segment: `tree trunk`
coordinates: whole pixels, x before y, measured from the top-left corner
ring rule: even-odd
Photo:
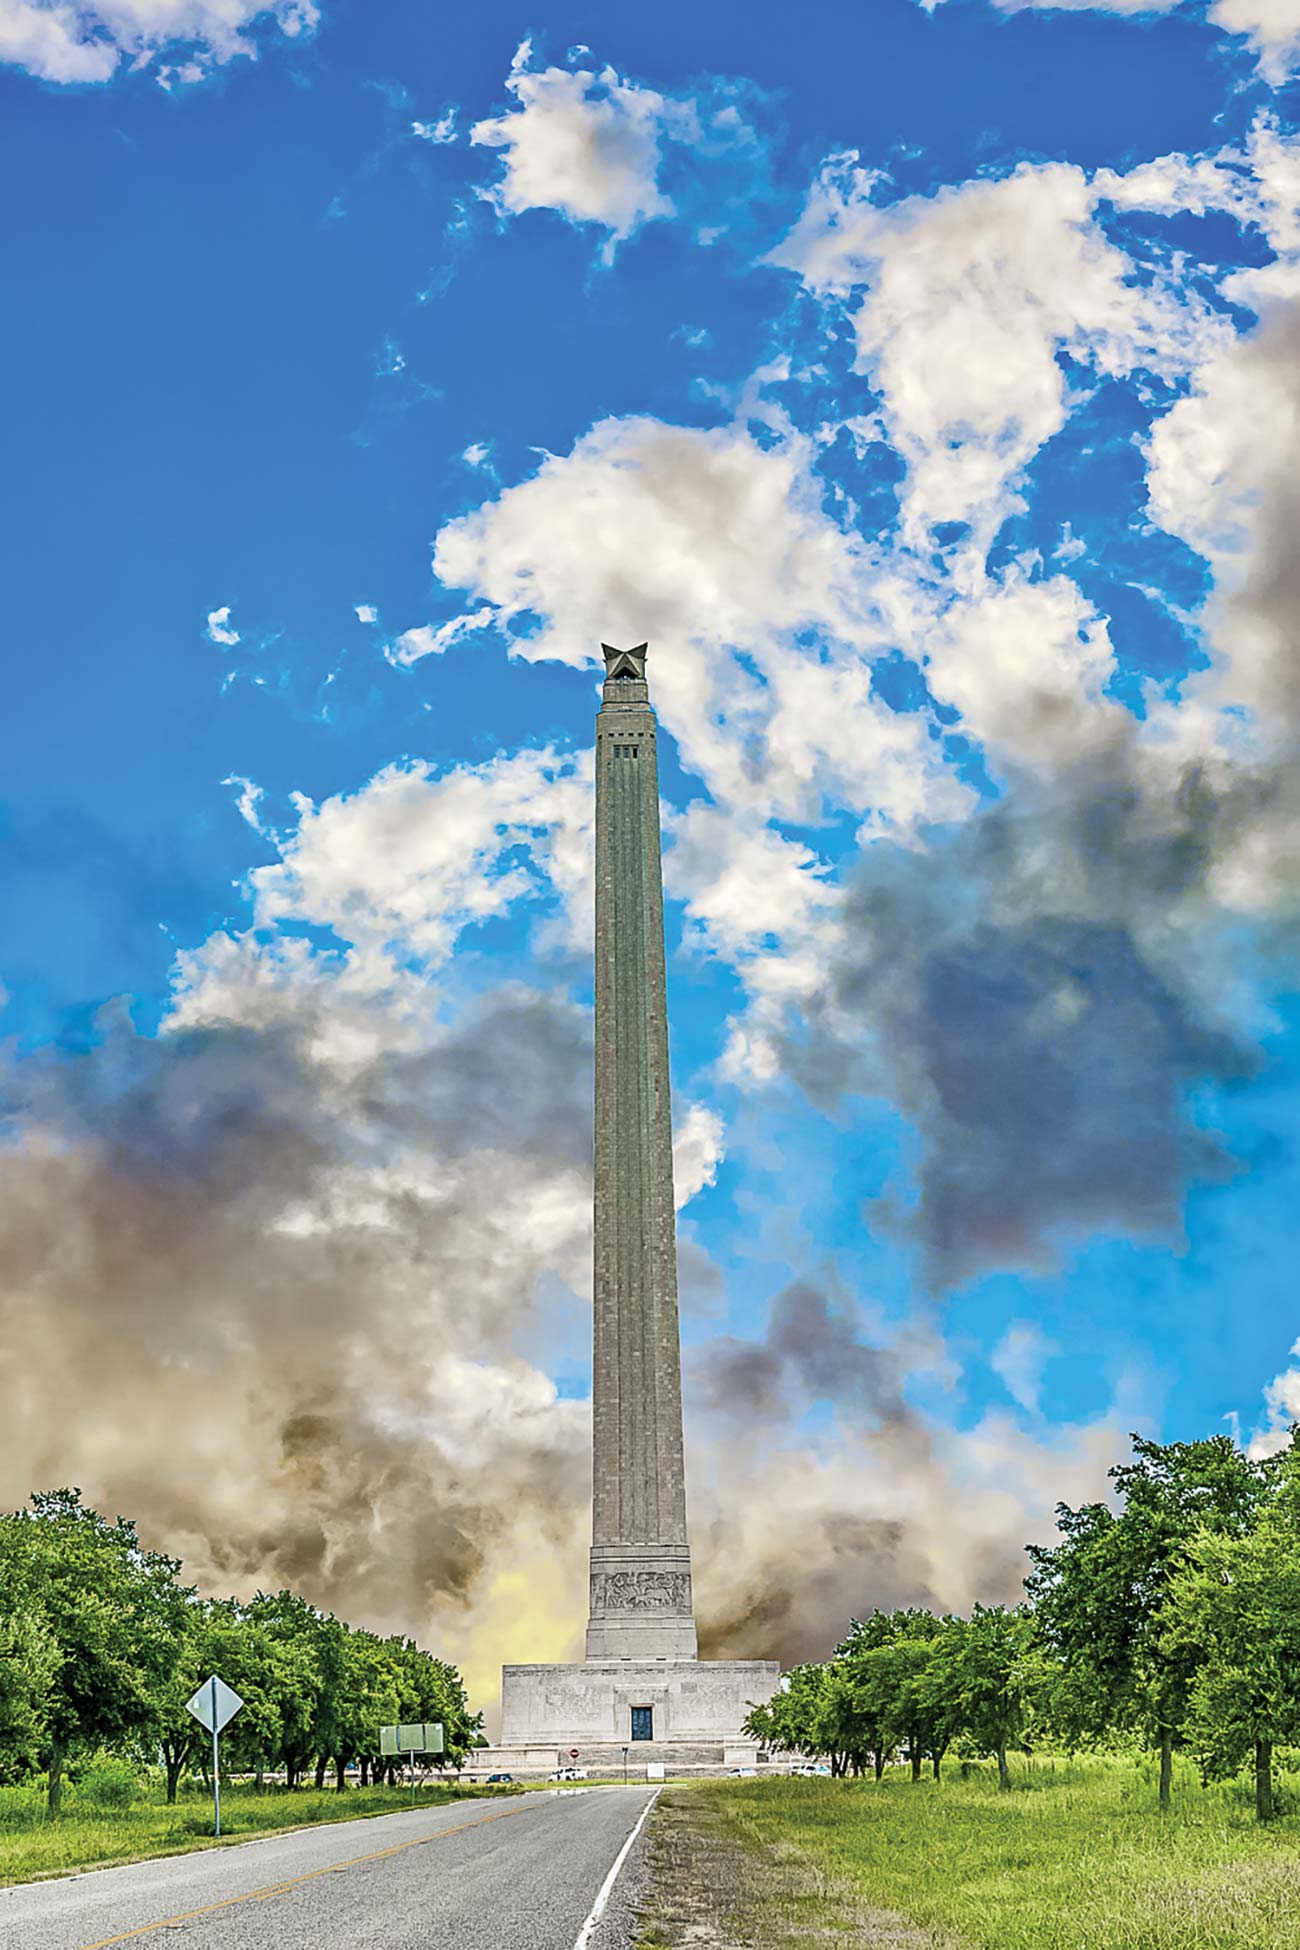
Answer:
[[[328,1756],[322,1753],[317,1759],[315,1775],[315,1787],[318,1792],[323,1791],[328,1761]]]
[[[1259,1821],[1272,1820],[1274,1813],[1272,1770],[1273,1744],[1271,1740],[1258,1740],[1255,1744],[1255,1792],[1256,1814]]]
[[[1010,1776],[1005,1745],[999,1744],[996,1750],[996,1754],[999,1777],[999,1785],[1001,1789],[1010,1789]]]
[[[878,1746],[873,1749],[873,1758],[874,1778],[878,1782],[882,1779],[885,1765],[884,1752],[882,1747]]]
[[[359,1762],[359,1784],[363,1789],[369,1785],[369,1757],[363,1755]]]
[[[1173,1738],[1171,1729],[1163,1729],[1161,1733],[1160,1746],[1159,1803],[1161,1810],[1168,1810],[1171,1803],[1172,1750]]]
[[[179,1778],[184,1764],[183,1750],[177,1752],[169,1748],[164,1748],[164,1754],[166,1785],[166,1803],[172,1806],[176,1801]]]
[[[342,1793],[346,1786],[346,1762],[344,1756],[340,1755],[335,1758],[336,1772],[336,1791]]]
[[[909,1747],[909,1755],[911,1767],[911,1778],[913,1782],[919,1781],[922,1773],[922,1754],[920,1748],[914,1744]]]
[[[49,1814],[52,1818],[60,1813],[63,1781],[63,1769],[65,1753],[63,1741],[56,1740],[51,1744],[48,1771],[47,1805]]]
[[[940,1780],[942,1753],[937,1749],[932,1755],[932,1772],[933,1778],[936,1782]]]

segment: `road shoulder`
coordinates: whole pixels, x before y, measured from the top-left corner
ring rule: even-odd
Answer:
[[[662,1794],[626,1867],[630,1874],[618,1914],[623,1933],[598,1940],[599,1950],[807,1950],[808,1946],[852,1943],[877,1950],[957,1950],[954,1940],[857,1900],[849,1887],[838,1887],[792,1848],[757,1846],[743,1838],[729,1817],[726,1784],[671,1789]]]

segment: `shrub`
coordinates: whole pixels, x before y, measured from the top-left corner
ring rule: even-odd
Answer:
[[[44,1817],[44,1790],[38,1782],[31,1781],[23,1784],[0,1786],[0,1830],[19,1830],[35,1825]]]
[[[141,1795],[142,1787],[137,1767],[126,1758],[109,1753],[98,1753],[90,1760],[80,1773],[77,1798],[80,1806],[96,1810],[118,1810],[131,1806]]]

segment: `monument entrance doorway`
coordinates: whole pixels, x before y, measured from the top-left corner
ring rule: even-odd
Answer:
[[[653,1708],[649,1706],[633,1706],[631,1710],[631,1741],[649,1741],[653,1739]]]

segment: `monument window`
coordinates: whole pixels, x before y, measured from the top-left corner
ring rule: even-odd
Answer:
[[[636,1706],[631,1708],[631,1741],[653,1740],[653,1708],[649,1706]]]

